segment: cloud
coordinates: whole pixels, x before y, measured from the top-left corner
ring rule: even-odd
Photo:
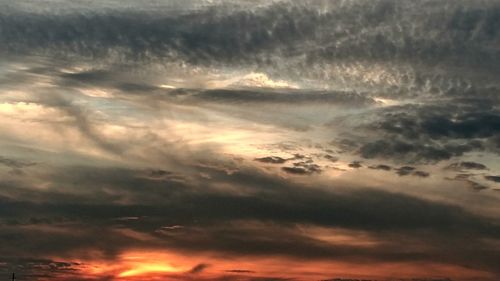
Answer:
[[[360,147],[358,152],[365,158],[403,159],[406,163],[431,163],[449,159],[471,152],[483,151],[496,152],[496,148],[491,143],[500,131],[496,130],[499,126],[499,112],[493,108],[488,108],[488,104],[496,104],[496,101],[478,98],[475,103],[455,98],[441,100],[434,103],[427,103],[420,105],[409,104],[381,109],[377,116],[371,116],[360,128],[375,135],[380,139],[373,141],[358,141]],[[480,165],[474,167],[471,161],[458,168],[459,162],[455,168],[470,169],[479,169]]]
[[[488,168],[484,165],[483,164],[469,161],[465,161],[463,162],[458,162],[450,164],[447,168],[449,169],[458,170],[487,170]]]
[[[476,191],[480,191],[482,190],[489,189],[489,187],[480,183],[471,180],[467,180],[466,182],[470,188],[471,188]]]
[[[1,156],[0,157],[0,164],[2,164],[8,167],[16,169],[23,169],[21,168],[32,166],[37,164],[33,162],[19,160],[8,158]]]
[[[427,172],[423,171],[415,171],[413,174],[413,175],[424,178],[428,177],[431,175]]]
[[[443,117],[437,117],[426,120],[420,124],[420,130],[416,130],[427,134],[432,138],[450,137],[461,138],[481,138],[490,137],[500,132],[499,125],[500,127],[500,115],[484,113],[483,114],[477,113],[472,113],[468,114],[465,114],[453,120]]]
[[[218,1],[151,3],[104,1],[87,4],[22,0],[0,3],[0,52],[6,61],[0,63],[0,128],[3,137],[0,141],[0,174],[0,252],[5,256],[0,271],[6,273],[18,263],[27,279],[94,280],[98,277],[79,275],[84,266],[71,260],[103,260],[114,262],[131,249],[163,251],[204,258],[188,265],[178,278],[203,280],[215,270],[222,275],[214,280],[269,280],[280,277],[257,274],[243,262],[264,258],[287,264],[292,260],[372,266],[394,263],[467,268],[499,275],[497,198],[489,192],[471,192],[455,185],[479,191],[499,182],[494,165],[466,161],[480,151],[485,163],[493,163],[500,150],[500,140],[498,28],[500,7],[496,1],[485,0],[479,5],[465,1],[321,1]],[[228,267],[220,266],[208,256],[234,262]],[[393,172],[383,174],[365,169],[348,172],[343,166]],[[14,173],[29,167],[30,177]],[[447,160],[452,164],[443,169],[437,162]],[[112,276],[103,276],[98,280],[113,280]],[[55,114],[38,114],[34,109]]]
[[[495,17],[500,9],[495,1],[485,1],[481,7],[458,3],[429,1],[441,12],[431,14],[421,9],[420,5],[408,2],[375,1],[367,3],[357,3],[344,4],[316,1],[306,4],[284,1],[252,9],[240,8],[235,4],[221,3],[216,10],[210,5],[196,9],[189,9],[180,5],[180,13],[173,13],[163,7],[152,9],[133,3],[127,8],[115,6],[111,9],[97,9],[97,4],[85,7],[86,13],[70,12],[51,12],[32,5],[4,5],[3,21],[5,25],[0,36],[9,42],[3,49],[51,48],[55,53],[57,48],[94,56],[112,54],[112,49],[118,49],[134,58],[170,56],[180,56],[197,63],[220,60],[237,61],[242,58],[266,60],[257,55],[266,52],[292,54],[308,45],[312,46],[306,59],[315,61],[345,58],[380,59],[419,59],[431,64],[436,57],[443,61],[476,65],[479,58],[484,65],[494,69],[495,53],[482,45],[499,38],[494,31],[497,24]],[[329,26],[339,26],[339,31],[329,32]],[[142,13],[149,13],[148,21],[141,17]],[[55,4],[46,3],[57,11]],[[30,14],[34,9],[41,12]],[[357,15],[357,20],[353,21],[353,15]],[[469,54],[476,54],[472,59]],[[133,22],[134,28],[129,28]]]
[[[357,161],[353,161],[353,162],[348,164],[349,167],[354,168],[361,168],[363,165],[362,166],[361,162]]]
[[[370,169],[381,170],[388,171],[392,170],[392,167],[388,165],[382,164],[378,164],[380,165],[369,166]]]
[[[284,163],[289,159],[285,159],[277,156],[269,156],[267,157],[257,158],[253,160],[264,163],[278,164],[282,164]]]
[[[203,264],[199,264],[193,267],[189,272],[189,273],[193,274],[197,274],[203,272],[204,270],[210,266],[211,265],[205,264],[201,263]]]
[[[493,182],[500,183],[500,176],[485,176],[485,180],[486,179]]]
[[[314,163],[313,160],[309,159],[305,161],[301,161],[293,163],[294,167],[282,167],[282,170],[288,173],[300,175],[308,175],[316,173],[321,173],[322,170],[320,166]],[[296,155],[294,159],[305,159],[305,157],[300,156]]]
[[[215,193],[209,189],[208,181],[203,183],[204,189],[175,182],[168,183],[141,177],[139,172],[123,169],[101,169],[86,167],[77,167],[63,169],[52,177],[55,183],[71,188],[70,182],[78,183],[79,189],[84,187],[89,191],[85,196],[74,197],[64,193],[56,197],[52,194],[45,194],[46,198],[38,196],[38,201],[42,200],[43,205],[22,201],[18,202],[4,198],[0,215],[8,215],[9,210],[16,210],[19,218],[37,213],[57,216],[59,212],[69,218],[78,218],[82,216],[88,219],[104,220],[122,217],[153,217],[168,213],[168,215],[179,219],[171,225],[184,225],[185,219],[189,220],[194,211],[199,220],[238,219],[268,219],[286,222],[291,221],[324,225],[367,228],[376,227],[379,222],[381,227],[401,228],[423,226],[428,224],[436,229],[447,228],[445,222],[461,221],[465,220],[467,225],[472,224],[478,226],[482,223],[457,207],[434,204],[419,199],[397,194],[366,190],[354,190],[348,194],[324,192],[319,189],[308,190],[284,180],[252,171],[239,171],[232,174],[213,174],[213,181],[252,188],[254,195],[242,197],[235,194]],[[119,191],[128,196],[129,205],[121,206],[108,198],[102,198],[96,201],[102,194],[102,189]],[[367,212],[356,211],[359,217],[352,215],[352,210],[361,204],[366,206]],[[409,216],[394,217],[389,214],[398,209]],[[290,212],[295,207],[303,209],[300,216],[296,217]],[[391,205],[383,208],[377,207],[393,200],[401,203]],[[420,207],[412,210],[412,206],[421,205],[428,211],[418,214]],[[153,227],[152,232],[165,224],[164,220],[160,225]],[[184,202],[192,202],[192,206],[184,205]],[[142,223],[143,219],[129,223]],[[287,202],[297,202],[290,206]],[[261,197],[260,191],[267,196]],[[366,224],[367,219],[373,223]],[[375,213],[371,208],[378,209]],[[60,204],[61,200],[67,204]],[[432,223],[436,219],[436,226]],[[31,199],[25,196],[24,200]]]
[[[331,154],[326,154],[328,155],[324,155],[324,158],[330,161],[331,162],[336,162],[340,159],[338,157],[330,155]]]
[[[310,174],[313,172],[302,167],[282,167],[282,170],[286,172],[291,174],[302,175]]]
[[[69,262],[45,259],[25,258],[7,258],[3,257],[0,261],[0,273],[5,276],[12,275],[12,272],[15,272],[16,279],[23,280],[38,278],[59,278],[62,276],[77,276],[78,272],[81,268],[81,264],[76,262]]]
[[[404,167],[397,168],[396,171],[397,171],[396,173],[400,176],[405,176],[410,174],[416,169],[415,167],[407,166],[402,166]]]
[[[411,175],[423,178],[429,177],[430,175],[428,172],[416,170],[416,168],[415,167],[407,166],[402,166],[402,167],[395,169],[397,174],[400,176],[404,176]]]
[[[423,163],[436,162],[449,159],[456,156],[460,156],[467,152],[473,151],[481,148],[480,144],[476,142],[466,142],[462,144],[437,145],[414,143],[406,141],[394,140],[379,140],[364,144],[359,150],[359,154],[363,157],[369,159],[377,158],[390,159],[398,159],[412,163],[425,162]]]
[[[93,120],[89,117],[93,114],[89,110],[77,104],[70,99],[58,94],[47,94],[39,98],[40,103],[48,107],[55,108],[62,111],[68,116],[73,119],[72,122],[82,135],[83,135],[103,150],[118,154],[122,152],[122,147],[114,144],[104,137],[96,127]]]
[[[481,183],[477,182],[478,181],[474,179],[475,174],[467,173],[459,173],[453,178],[445,178],[449,180],[454,180],[464,182],[466,185],[468,187],[475,191],[479,191],[487,189],[489,189],[489,187]]]
[[[255,273],[254,271],[248,270],[236,269],[232,269],[234,270],[226,270],[226,272],[233,273]]]
[[[235,255],[255,255],[259,256],[280,255],[313,259],[341,259],[355,262],[367,258],[374,261],[429,261],[437,259],[459,264],[472,264],[493,270],[494,266],[482,257],[488,247],[478,242],[484,238],[495,238],[499,230],[493,220],[467,211],[459,207],[417,198],[401,194],[369,189],[330,190],[321,188],[307,188],[279,177],[261,173],[256,170],[242,170],[229,174],[207,169],[212,175],[210,181],[199,182],[200,186],[181,184],[175,181],[159,181],[154,177],[144,177],[152,171],[121,169],[106,169],[80,166],[58,170],[51,176],[54,183],[66,187],[58,192],[31,191],[31,195],[16,199],[1,198],[0,221],[11,223],[1,225],[4,241],[9,242],[1,246],[4,255],[29,254],[35,256],[66,254],[68,256],[79,255],[79,249],[102,252],[109,260],[128,248],[163,248],[196,253],[210,251]],[[381,241],[380,247],[366,248],[324,241],[298,230],[294,225],[318,226],[366,232]],[[434,249],[423,254],[403,250],[409,238]],[[444,235],[457,243],[466,237],[473,246],[457,250],[453,243],[442,244],[439,237]],[[218,191],[217,185],[239,186],[241,190],[252,190],[244,195]],[[182,225],[183,227],[157,232],[164,225]],[[76,187],[86,193],[75,196],[67,192]],[[124,217],[139,217],[139,220],[115,220]],[[427,232],[426,236],[420,235],[420,231]],[[471,240],[470,233],[474,233],[475,238]],[[13,190],[2,188],[5,193]]]
[[[295,90],[280,91],[274,90],[240,90],[219,89],[215,90],[209,90],[196,92],[190,97],[201,100],[228,104],[235,103],[271,103],[313,104],[317,103],[328,104],[335,104],[347,106],[368,106],[374,104],[374,100],[366,95],[354,92],[313,91]]]

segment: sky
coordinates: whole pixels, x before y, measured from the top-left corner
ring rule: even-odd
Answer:
[[[409,281],[500,281],[500,3],[494,0],[233,0],[0,0],[0,279],[9,281],[14,271],[18,281],[167,281],[318,281],[322,280]]]

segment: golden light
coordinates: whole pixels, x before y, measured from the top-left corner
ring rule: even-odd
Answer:
[[[119,263],[119,267],[117,270],[116,276],[120,278],[124,278],[140,276],[155,275],[171,273],[182,273],[190,270],[192,266],[189,262],[182,259],[175,255],[162,253],[146,252],[136,251],[138,252],[131,252],[123,255]]]
[[[135,276],[152,273],[175,273],[183,271],[179,269],[174,267],[167,264],[142,264],[144,265],[139,265],[136,267],[132,269],[122,272],[117,276],[120,277],[128,277]]]
[[[194,256],[173,251],[166,252],[145,250],[137,250],[125,253],[114,260],[97,260],[77,261],[79,265],[79,276],[87,276],[91,279],[103,276],[114,276],[114,280],[147,281],[158,281],[163,280],[167,277],[178,280],[215,280],[230,275],[236,278],[255,277],[264,276],[268,278],[282,278],[285,273],[287,277],[298,281],[313,280],[325,280],[332,277],[362,279],[372,279],[383,280],[388,275],[397,275],[403,278],[440,278],[447,275],[454,280],[493,280],[491,273],[454,265],[429,262],[378,262],[362,264],[358,264],[347,261],[333,260],[305,260],[281,256],[257,257],[239,256],[221,257],[214,253],[205,253]],[[367,240],[363,233],[353,233],[320,228],[316,228],[307,234],[322,237],[323,241],[333,243],[347,243],[361,247],[370,247],[369,238],[365,243],[352,241],[347,236],[352,233],[355,239]],[[193,275],[192,269],[201,264],[209,264],[208,268]],[[56,280],[63,281],[74,280],[69,277],[62,276]],[[331,234],[339,232],[337,237],[331,237]],[[426,268],[425,272],[421,271],[422,266]],[[54,259],[60,260],[62,258],[54,257]],[[230,271],[236,269],[242,272]]]

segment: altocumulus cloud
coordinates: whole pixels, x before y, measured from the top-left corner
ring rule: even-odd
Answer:
[[[497,280],[500,275],[498,190],[500,141],[499,81],[500,5],[495,1],[327,1],[144,1],[97,1],[68,3],[61,1],[0,1],[0,80],[0,253],[0,274],[17,271],[19,280],[155,280],[159,278],[183,280],[327,280],[334,278],[450,278],[454,280]]]

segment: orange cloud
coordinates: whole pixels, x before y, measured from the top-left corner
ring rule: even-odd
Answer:
[[[379,280],[387,280],[391,278],[409,279],[414,278],[451,278],[455,280],[493,280],[493,276],[489,273],[457,266],[444,264],[415,262],[387,263],[380,262],[352,263],[334,260],[302,260],[281,256],[268,257],[256,256],[223,256],[219,253],[200,253],[195,255],[182,253],[142,250],[132,250],[121,255],[114,261],[87,261],[85,266],[81,268],[80,276],[90,276],[97,279],[107,276],[113,279],[151,281],[172,278],[179,280],[217,280],[230,277],[239,278],[238,280],[249,280],[256,277],[275,278],[291,278],[302,281],[313,280],[322,280],[334,278],[357,278]],[[193,271],[201,264],[208,265],[200,271]],[[423,272],[422,268],[427,268]]]

